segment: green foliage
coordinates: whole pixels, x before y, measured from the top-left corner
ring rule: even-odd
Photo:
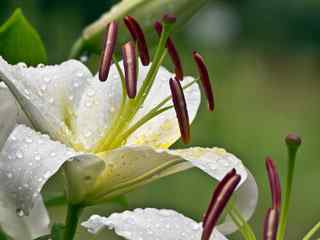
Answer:
[[[7,235],[6,237],[5,233],[3,233],[0,229],[0,240],[8,240]]]
[[[51,233],[51,239],[54,240],[61,240],[63,239],[64,231],[65,228],[63,224],[55,224],[52,226]]]
[[[30,65],[34,65],[47,62],[47,57],[45,49],[41,39],[39,35],[35,29],[31,25],[24,16],[21,10],[17,9],[13,14],[0,28],[0,53],[10,64],[15,64],[19,62],[24,62]]]

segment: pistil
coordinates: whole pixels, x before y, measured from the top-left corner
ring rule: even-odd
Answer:
[[[288,160],[287,165],[288,169],[285,186],[284,191],[285,189],[285,194],[283,199],[282,202],[282,206],[280,215],[279,230],[277,236],[277,240],[280,240],[284,239],[288,217],[288,213],[291,195],[294,172],[295,167],[296,155],[300,145],[301,145],[302,141],[300,137],[294,134],[290,134],[286,137],[285,141],[287,146],[288,152]]]

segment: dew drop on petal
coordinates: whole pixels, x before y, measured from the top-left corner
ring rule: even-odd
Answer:
[[[24,211],[22,209],[18,208],[17,210],[16,208],[16,212],[17,216],[22,217],[25,215]]]

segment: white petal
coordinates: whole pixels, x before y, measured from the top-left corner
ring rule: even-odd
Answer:
[[[110,69],[109,75],[107,81],[101,82],[96,76],[90,80],[89,85],[86,89],[77,105],[75,124],[75,134],[77,141],[87,149],[93,146],[109,128],[111,126],[113,118],[116,116],[121,104],[122,92],[121,80],[114,64],[113,64]]]
[[[113,150],[100,155],[101,158],[104,159],[106,167],[104,172],[98,178],[98,180],[94,188],[99,195],[93,196],[92,199],[104,199],[109,198],[118,194],[127,192],[136,187],[159,178],[194,167],[198,168],[217,180],[221,180],[231,169],[235,168],[237,172],[242,178],[242,184],[247,179],[247,172],[240,160],[233,155],[220,148],[214,148],[210,149],[202,148],[193,148],[182,150],[157,150],[148,146],[134,146],[132,147],[125,147]]]
[[[36,129],[49,134],[55,139],[64,140],[69,131],[66,119],[72,113],[75,103],[88,83],[88,79],[92,76],[88,69],[81,63],[74,60],[70,60],[59,65],[53,66],[45,66],[31,67],[27,68],[24,64],[10,65],[0,56],[0,79],[4,81],[16,98]]]
[[[49,233],[49,218],[45,206],[44,206],[41,198],[37,198],[34,207],[31,212],[29,216],[19,216],[16,212],[16,206],[6,194],[6,193],[0,190],[0,227],[6,234],[14,239],[19,240],[29,240],[45,235]]]
[[[1,101],[0,110],[0,150],[7,139],[15,125],[18,117],[18,108],[16,104],[15,100],[7,89],[1,85],[0,88],[0,103]]]
[[[16,211],[28,215],[29,211],[33,206],[34,202],[39,196],[41,189],[48,179],[57,172],[63,163],[73,157],[79,156],[81,154],[75,152],[64,145],[50,140],[48,136],[42,135],[23,125],[18,125],[9,137],[2,150],[0,157],[0,181],[1,183],[0,190],[5,191],[15,204]]]
[[[167,148],[180,138],[180,133],[175,111],[173,108],[162,113],[141,127],[128,138],[127,145],[141,145],[146,144],[158,148]],[[134,118],[133,123],[137,121],[163,100],[171,95],[169,83],[169,79],[175,76],[163,67],[160,68],[153,85],[142,107]],[[187,88],[184,92],[186,100],[190,123],[191,124],[197,113],[200,104],[201,98],[200,90],[197,83],[194,83],[193,85]],[[148,66],[140,66],[139,73],[139,80],[144,79],[150,67]],[[191,77],[185,77],[181,85],[184,86],[195,80]],[[164,106],[169,106],[173,105],[171,100]]]
[[[248,175],[247,179],[244,183],[235,194],[235,199],[237,208],[239,209],[242,214],[241,214],[244,218],[245,220],[249,220],[252,216],[256,208],[258,200],[258,188],[254,178],[250,172],[248,170]],[[238,228],[233,222],[231,218],[228,215],[225,220],[222,224],[218,226],[218,230],[224,234],[228,235],[236,231]]]
[[[141,240],[139,239],[148,240],[186,240],[184,239],[193,240],[201,240],[202,227],[201,224],[172,210],[162,209],[161,210],[150,208],[146,209],[136,209],[133,211],[126,211],[122,213],[115,213],[108,217],[102,217],[94,215],[86,222],[82,223],[83,227],[87,228],[89,232],[96,233],[103,228],[107,227],[110,229],[114,229],[117,234],[129,240]],[[210,240],[227,240],[222,234],[215,230],[214,231]]]

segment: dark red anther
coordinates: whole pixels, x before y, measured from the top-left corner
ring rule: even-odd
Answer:
[[[167,49],[173,64],[174,64],[175,68],[176,79],[183,81],[183,70],[180,58],[177,50],[171,38],[169,37],[166,44]],[[158,21],[156,21],[154,25],[154,27],[160,37],[163,28],[161,23]]]
[[[273,161],[270,157],[267,157],[266,161],[266,165],[269,181],[269,183],[272,195],[272,200],[273,208],[281,209],[280,208],[281,202],[281,190],[280,179],[276,169],[275,165]]]
[[[208,109],[211,111],[213,111],[215,107],[214,95],[211,83],[210,82],[208,71],[208,70],[202,56],[198,53],[197,52],[193,52],[193,57],[196,63],[197,67],[200,77],[201,82],[208,102]]]
[[[269,208],[268,211],[264,221],[264,225],[263,238],[265,240],[275,240],[277,235],[279,219],[279,209],[275,208]]]
[[[176,16],[171,14],[166,14],[162,17],[162,21],[165,23],[175,23],[176,21]]]
[[[201,240],[209,240],[212,232],[227,203],[231,197],[234,191],[238,185],[241,179],[240,175],[236,174],[236,172],[233,168],[219,183],[214,192],[208,209],[204,217],[203,222],[203,231],[202,235]]]
[[[172,95],[172,98],[177,117],[179,125],[181,136],[183,143],[187,144],[190,140],[190,130],[189,119],[186,102],[185,97],[183,93],[183,90],[179,81],[180,80],[174,79],[170,79],[169,83]]]
[[[137,76],[136,55],[135,46],[132,42],[128,42],[122,46],[122,52],[124,68],[125,72],[126,86],[127,94],[129,98],[133,98],[136,96],[137,88]]]
[[[138,22],[131,16],[127,16],[124,18],[124,22],[133,38],[137,43],[138,44],[138,48],[141,61],[144,66],[147,66],[150,62],[150,58],[147,45],[143,31],[140,26]]]
[[[117,37],[118,27],[117,23],[115,21],[111,21],[113,22],[109,23],[107,28],[104,42],[104,46],[102,51],[100,63],[99,76],[100,81],[104,81],[107,80],[112,60],[112,56],[114,51],[115,46]]]

